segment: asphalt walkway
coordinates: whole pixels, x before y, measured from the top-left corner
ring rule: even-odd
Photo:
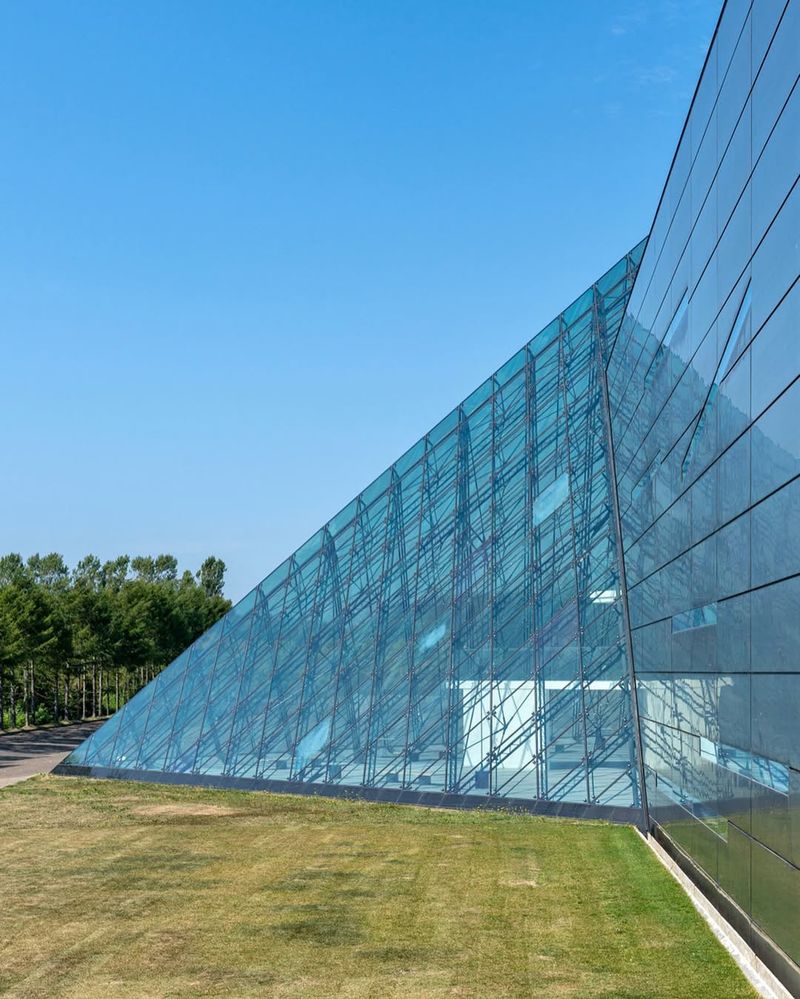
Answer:
[[[22,781],[37,773],[48,773],[99,726],[101,722],[88,722],[56,728],[32,730],[5,735],[0,735],[0,788]]]

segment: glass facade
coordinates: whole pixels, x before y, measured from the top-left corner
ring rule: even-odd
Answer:
[[[71,765],[267,782],[286,781],[306,784],[581,804],[599,808],[632,809],[640,804],[632,720],[631,677],[621,608],[618,551],[611,501],[606,410],[603,404],[605,356],[619,327],[643,250],[640,244],[447,416],[69,757]]]
[[[671,170],[608,370],[617,481],[650,820],[763,932],[796,962],[800,962],[800,427],[800,87],[800,2],[728,2],[723,12]]]
[[[800,427],[800,0],[728,0],[723,9],[648,240],[621,260],[72,754],[65,771],[379,793],[382,797],[544,803],[648,823],[752,942],[778,958],[777,973],[800,990]]]

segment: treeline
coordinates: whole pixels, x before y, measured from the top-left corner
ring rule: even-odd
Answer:
[[[104,563],[91,554],[70,570],[59,553],[32,556],[25,562],[17,553],[0,557],[0,729],[110,715],[231,607],[223,595],[225,562],[211,555],[195,574],[185,570],[179,577],[177,560],[172,555],[121,557]]]

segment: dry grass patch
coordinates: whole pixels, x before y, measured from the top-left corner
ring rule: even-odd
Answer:
[[[266,997],[272,999],[441,999],[460,995],[480,999],[518,999],[522,997],[743,999],[754,994],[681,891],[630,828],[497,813],[462,813],[319,799],[43,776],[0,792],[4,865],[0,870],[0,994],[17,999],[194,999],[205,996]]]
[[[131,814],[154,817],[215,817],[248,814],[234,808],[208,803],[173,803],[169,804],[147,805],[131,809]]]

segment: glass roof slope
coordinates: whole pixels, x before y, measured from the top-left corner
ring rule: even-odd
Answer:
[[[363,788],[622,806],[639,803],[616,539],[613,530],[602,378],[607,352],[616,337],[641,256],[641,244],[619,262],[342,510],[74,752],[66,765],[136,773]]]

